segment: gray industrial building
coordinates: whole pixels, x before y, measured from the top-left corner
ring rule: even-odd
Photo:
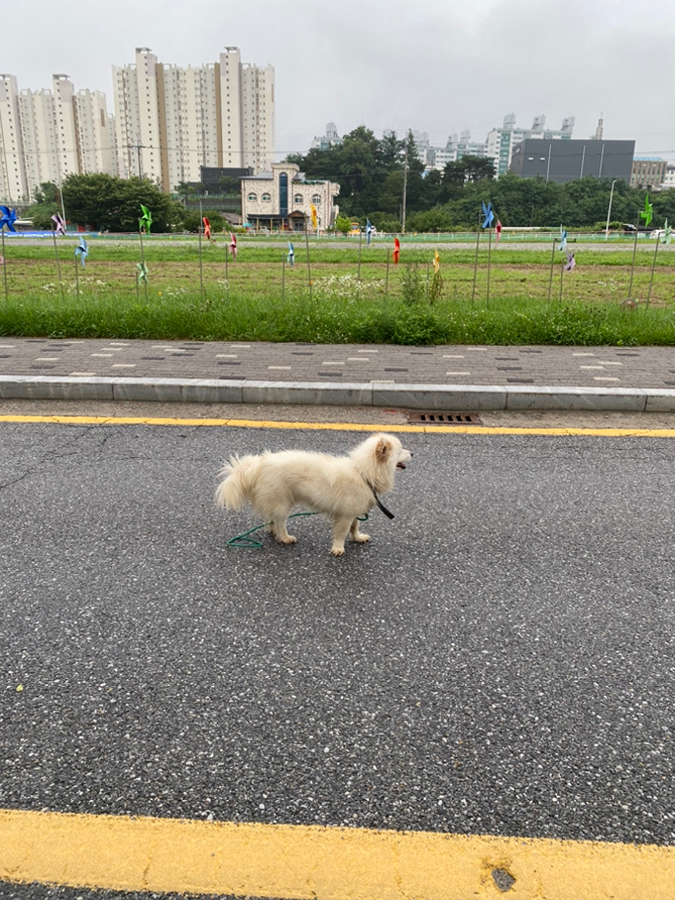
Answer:
[[[514,146],[509,170],[521,177],[542,176],[547,182],[564,183],[588,176],[603,178],[621,179],[630,182],[635,145],[635,141],[621,140],[563,140],[527,139]]]

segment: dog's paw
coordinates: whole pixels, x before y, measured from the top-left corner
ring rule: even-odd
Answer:
[[[344,555],[345,553],[344,547],[333,547],[330,552],[331,552],[331,555],[339,557]]]
[[[370,541],[371,539],[370,535],[364,533],[360,533],[352,537],[353,541],[359,543],[365,543]]]
[[[296,543],[297,539],[295,536],[287,535],[285,537],[275,536],[275,538],[279,543],[287,545]]]

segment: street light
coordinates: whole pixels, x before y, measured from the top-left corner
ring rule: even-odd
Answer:
[[[614,187],[616,183],[617,179],[612,181],[611,187],[609,204],[607,218],[605,237],[606,241],[608,236],[609,230],[610,218],[611,214],[612,202]]]

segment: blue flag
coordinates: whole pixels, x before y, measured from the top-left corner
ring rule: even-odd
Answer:
[[[481,226],[484,229],[490,226],[494,219],[494,215],[491,202],[488,202],[487,206],[482,200],[482,213],[485,218]]]
[[[366,219],[366,233],[367,245],[369,245],[371,241],[372,227],[372,225],[369,219]]]
[[[88,254],[88,247],[86,242],[83,237],[81,237],[79,246],[75,248],[75,255],[79,255],[81,260],[81,266],[85,268],[85,261]]]
[[[290,242],[288,242],[289,249],[288,253],[287,258],[289,265],[294,266],[294,245]]]
[[[561,224],[560,229],[559,249],[563,252],[566,248],[567,244],[567,230],[563,229],[563,227]]]
[[[16,228],[13,225],[17,218],[16,208],[11,210],[6,206],[0,206],[0,231],[6,225],[9,231],[16,232]]]

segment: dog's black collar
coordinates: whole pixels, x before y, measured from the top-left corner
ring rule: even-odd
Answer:
[[[364,477],[365,482],[371,490],[375,499],[376,503],[379,508],[389,519],[393,519],[395,517],[393,513],[386,508],[382,503],[376,493],[374,486]]]

